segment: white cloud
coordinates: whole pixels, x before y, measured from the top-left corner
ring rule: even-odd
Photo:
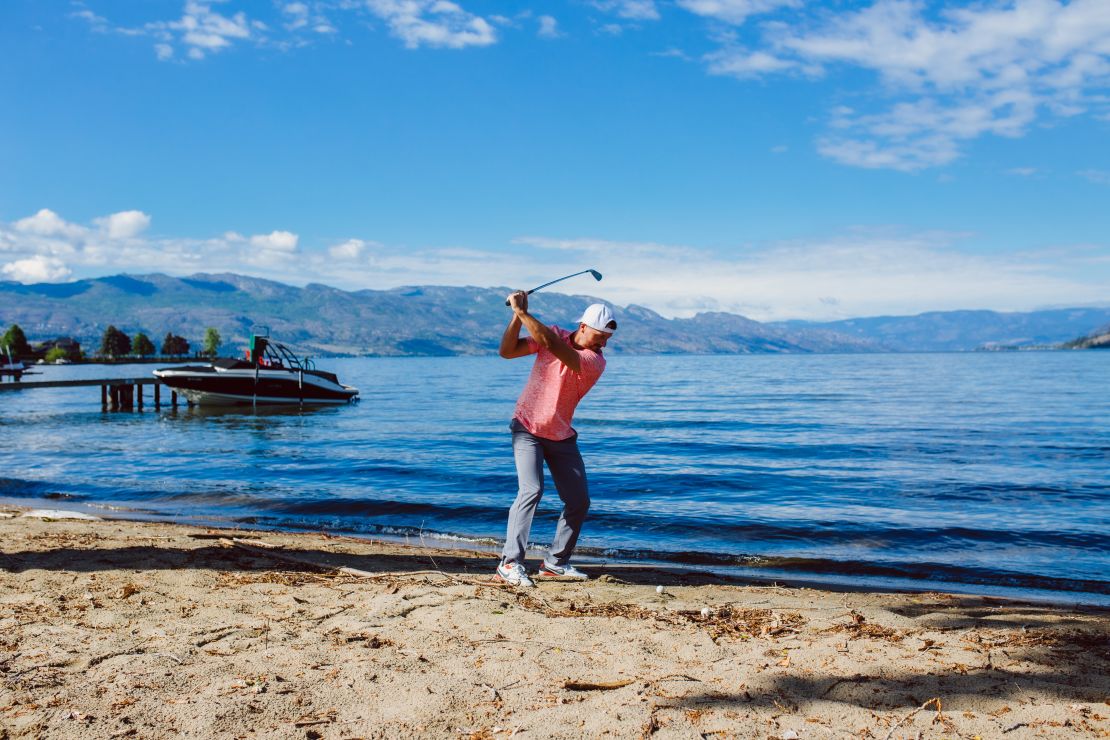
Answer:
[[[561,35],[558,30],[557,20],[553,17],[549,15],[542,15],[537,18],[539,24],[539,28],[537,34],[542,38],[556,38]]]
[[[656,6],[654,0],[594,0],[593,5],[604,12],[613,14],[624,19],[634,21],[651,21],[658,20],[660,16]]]
[[[283,5],[281,8],[282,13],[287,17],[285,28],[289,30],[294,30],[305,27],[309,24],[309,8],[305,3],[299,2],[291,2]]]
[[[601,285],[577,288],[619,303],[645,305],[666,315],[687,316],[700,311],[718,310],[739,313],[761,321],[791,318],[826,319],[885,314],[911,314],[931,310],[982,308],[1001,310],[1028,310],[1045,305],[1105,303],[1105,284],[1110,278],[1110,265],[1099,264],[1088,249],[1048,250],[1038,254],[973,255],[956,247],[969,236],[943,233],[907,234],[862,231],[832,238],[748,247],[735,257],[689,247],[579,239],[557,240],[530,237],[519,241],[535,249],[527,257],[556,276],[566,263],[589,265],[606,275]],[[543,253],[554,246],[560,250],[548,258]],[[565,251],[577,248],[578,257],[569,258]]]
[[[286,231],[275,230],[269,234],[251,236],[249,241],[251,245],[260,249],[265,250],[290,253],[296,250],[299,238],[297,234]]]
[[[1092,169],[1087,169],[1076,173],[1081,177],[1093,183],[1103,185],[1110,185],[1110,172]]]
[[[418,48],[424,46],[460,49],[471,46],[485,46],[495,43],[497,37],[493,26],[487,21],[464,10],[458,5],[448,0],[365,0],[367,8],[375,15],[385,21],[394,35],[401,39],[407,48]]]
[[[177,34],[179,42],[186,46],[188,57],[201,60],[206,54],[220,51],[230,46],[234,41],[248,39],[252,33],[252,28],[258,28],[247,21],[245,13],[239,12],[229,17],[214,11],[210,4],[196,0],[187,0],[183,16],[178,21],[161,24],[151,24],[148,28],[157,30],[164,29]]]
[[[801,69],[802,65],[795,61],[775,56],[763,51],[753,51],[731,48],[706,55],[705,60],[710,74],[731,76],[739,78],[757,77],[766,74]]]
[[[67,222],[50,209],[41,209],[36,214],[16,221],[13,225],[16,231],[45,237],[80,238],[87,230],[80,226]]]
[[[350,261],[359,260],[373,246],[377,246],[376,243],[366,241],[359,239],[349,239],[328,249],[328,254],[333,258],[337,260]]]
[[[309,45],[314,37],[335,35],[341,31],[327,15],[344,13],[351,15],[368,13],[384,21],[386,27],[409,48],[429,47],[458,49],[492,45],[499,39],[493,23],[514,23],[504,16],[494,15],[484,18],[468,11],[452,0],[340,0],[336,3],[313,0],[277,1],[271,24],[248,16],[246,12],[222,12],[217,8],[224,0],[186,0],[182,14],[178,19],[153,21],[137,27],[119,26],[85,9],[70,15],[85,21],[93,31],[154,39],[155,54],[161,62],[181,58],[200,60],[240,43],[283,50]],[[553,16],[543,16],[540,21],[541,36],[555,31]],[[651,5],[652,0],[610,0],[630,7]],[[530,11],[524,11],[516,17],[531,16]]]
[[[784,7],[796,7],[801,4],[801,0],[677,0],[677,5],[695,14],[737,25],[743,24],[749,16],[768,13]]]
[[[94,222],[111,238],[130,238],[138,235],[148,227],[151,221],[150,216],[138,210],[130,210],[112,214],[108,216],[95,219]]]
[[[983,136],[1021,137],[1040,121],[1085,114],[1106,115],[1108,99],[1097,92],[1110,83],[1110,6],[1103,0],[991,0],[960,8],[940,8],[919,0],[878,0],[856,12],[803,11],[799,17],[763,25],[758,48],[738,47],[731,42],[705,59],[709,72],[745,78],[775,74],[831,75],[840,70],[863,70],[874,75],[878,84],[872,96],[886,106],[854,115],[832,114],[829,131],[818,139],[821,153],[849,165],[911,171],[945,164],[961,156],[967,143]],[[715,15],[721,19],[726,0],[678,0],[683,7],[716,8]],[[741,10],[753,8],[753,3],[737,1]]]
[[[124,36],[141,37],[151,37],[155,40],[154,49],[158,60],[167,61],[175,58],[177,45],[184,49],[186,57],[196,60],[204,59],[208,55],[228,48],[237,41],[253,40],[260,41],[259,33],[267,30],[263,22],[249,20],[244,11],[227,16],[212,9],[213,2],[201,0],[186,0],[181,17],[176,20],[154,21],[138,27],[117,26],[104,18],[86,10],[71,14],[88,22],[93,31],[102,33],[113,32]]]
[[[179,46],[184,52],[187,59],[200,60],[211,54],[231,47],[235,42],[248,41],[263,43],[266,24],[257,20],[250,20],[243,11],[227,15],[212,9],[213,3],[220,3],[224,0],[185,0],[181,17],[175,20],[153,21],[138,27],[120,26],[88,10],[72,13],[73,17],[86,20],[93,31],[103,33],[113,32],[130,37],[154,38],[154,52],[160,62],[174,59]],[[289,3],[295,6],[302,3]]]
[[[1037,168],[1031,167],[1014,167],[1016,168],[1011,168],[1005,171],[1005,174],[1021,177],[1030,177],[1038,173]]]
[[[602,282],[567,283],[558,290],[599,296],[620,304],[641,304],[669,316],[688,316],[699,311],[716,310],[740,313],[758,320],[794,318],[827,319],[967,308],[1026,310],[1047,305],[1105,304],[1110,272],[1107,245],[1050,248],[1017,254],[974,253],[973,235],[862,230],[825,238],[755,245],[736,245],[730,253],[658,242],[620,242],[594,238],[521,237],[514,242],[511,259],[505,251],[391,246],[355,236],[322,249],[302,248],[296,233],[279,230],[247,237],[231,230],[213,238],[150,238],[140,233],[112,236],[109,230],[71,224],[49,210],[0,227],[0,270],[5,278],[34,282],[126,272],[242,272],[294,284],[320,282],[347,289],[383,289],[415,284],[531,287],[588,265],[606,276]],[[94,225],[106,223],[110,217],[93,220]]]
[[[65,279],[71,275],[70,268],[81,276],[114,272],[157,271],[173,270],[182,273],[225,270],[247,272],[289,281],[298,281],[297,274],[305,271],[309,261],[298,248],[299,239],[296,233],[279,230],[247,237],[231,230],[216,238],[149,238],[142,233],[152,219],[141,211],[126,211],[92,219],[93,227],[70,223],[47,208],[35,214],[8,224],[0,222],[0,249],[8,270],[4,273],[25,281]]]
[[[72,17],[80,18],[88,22],[94,31],[102,33],[106,32],[110,29],[110,25],[106,19],[86,8],[71,13]]]
[[[650,56],[654,56],[664,58],[675,58],[684,61],[691,61],[691,58],[683,50],[676,48],[670,48],[659,52],[652,52]]]
[[[38,255],[4,264],[0,271],[6,279],[24,283],[55,282],[64,280],[72,274],[71,270],[58,258]]]

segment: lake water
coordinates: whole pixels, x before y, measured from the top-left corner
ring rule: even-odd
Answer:
[[[588,470],[593,503],[580,545],[584,557],[665,561],[771,578],[1029,596],[1110,605],[1110,401],[1110,352],[1075,352],[870,355],[610,356],[608,372],[581,405],[575,422]],[[361,403],[338,408],[260,413],[161,408],[140,412],[101,413],[96,387],[0,394],[0,500],[26,505],[79,508],[106,515],[381,536],[442,538],[490,544],[500,539],[516,485],[507,424],[531,359],[468,358],[356,359],[321,360],[320,365],[361,390]],[[50,367],[37,379],[147,375],[154,365]],[[550,486],[532,531],[538,545],[551,536],[560,505]]]

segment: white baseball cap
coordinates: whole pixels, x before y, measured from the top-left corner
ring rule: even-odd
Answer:
[[[582,315],[579,322],[599,331],[610,334],[616,332],[617,324],[613,312],[606,304],[596,303],[589,306]]]

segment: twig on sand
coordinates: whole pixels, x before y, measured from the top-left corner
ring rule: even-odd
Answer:
[[[251,546],[269,550],[272,549],[279,549],[281,545],[277,545],[256,539],[240,538],[233,538],[233,541]]]
[[[657,732],[660,728],[660,723],[656,716],[656,711],[662,707],[657,703],[653,703],[649,712],[648,718],[643,727],[641,733],[641,738],[649,738]]]
[[[424,522],[422,519],[419,531],[419,538],[421,546],[426,548],[428,547],[424,540]],[[437,571],[442,571],[430,553],[427,553],[427,557]]]
[[[328,714],[321,717],[313,718],[306,718],[292,723],[295,727],[300,728],[323,724],[334,723],[335,719],[334,715]]]
[[[142,647],[138,647],[125,650],[111,652],[89,659],[86,668],[94,667],[108,660],[118,657],[144,655],[162,657],[168,658],[180,665],[185,661],[170,653],[149,651]],[[229,633],[220,635],[210,641],[224,637],[239,630],[233,630]]]
[[[702,680],[685,674],[672,674],[652,680],[651,683],[659,683],[670,680],[678,680],[692,682],[700,682]]]
[[[89,660],[87,667],[91,668],[115,657],[145,654],[145,650],[141,648],[137,649],[131,649],[111,652],[100,656],[97,656]]]
[[[242,630],[242,628],[233,628],[218,633],[202,639],[193,644],[197,647],[203,647],[211,643],[219,641]]]
[[[893,726],[883,740],[890,740],[898,727],[921,711],[931,705],[934,705],[938,714],[941,715],[941,701],[940,697],[935,697],[922,704],[922,705],[905,716]]]
[[[549,644],[535,656],[537,659],[542,656],[551,651],[556,650],[570,652],[582,655],[582,654],[586,654],[581,651],[572,649],[565,646],[566,645]],[[537,644],[533,641],[528,641],[532,644]]]
[[[637,679],[627,679],[605,682],[576,681],[568,679],[564,683],[564,688],[571,691],[580,691],[611,690],[621,688],[632,684]]]
[[[311,618],[310,621],[321,622],[341,614],[351,609],[355,605],[351,604],[317,617]]]

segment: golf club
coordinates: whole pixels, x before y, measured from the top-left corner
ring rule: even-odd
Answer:
[[[543,284],[525,292],[529,295],[541,289],[579,275],[589,273],[599,282],[602,278],[601,273],[592,269],[589,269],[571,274]],[[510,305],[508,299],[505,303],[506,306]]]

